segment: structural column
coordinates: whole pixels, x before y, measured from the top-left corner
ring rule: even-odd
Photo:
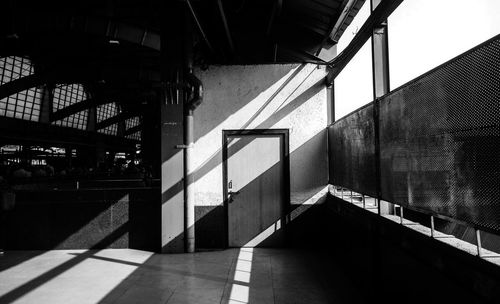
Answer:
[[[193,153],[194,143],[194,110],[197,105],[192,105],[196,98],[201,98],[201,96],[192,96],[188,92],[192,90],[186,90],[184,96],[184,134],[185,138],[184,157],[184,215],[185,221],[184,225],[185,237],[185,251],[190,253],[195,252],[195,192],[194,173],[195,173]],[[192,26],[189,18],[185,18],[184,23],[184,66],[186,75],[184,83],[193,86],[193,39]],[[202,92],[197,93],[202,95]]]
[[[184,206],[185,224],[185,248],[186,252],[195,252],[195,221],[194,178],[193,148],[194,144],[194,122],[193,111],[188,111],[184,118],[185,128],[185,142],[186,146],[184,152],[185,175],[184,196],[185,202]]]
[[[335,122],[335,108],[334,87],[334,83],[330,83],[329,85],[327,82],[326,86],[327,102],[327,124],[329,125]]]
[[[185,220],[184,211],[184,150],[178,147],[184,145],[184,112],[183,93],[179,86],[182,81],[183,62],[183,44],[182,29],[184,25],[184,2],[176,1],[164,1],[163,10],[166,14],[162,25],[161,38],[161,64],[162,76],[165,86],[163,90],[160,106],[161,138],[161,253],[183,253],[185,242],[184,237]]]
[[[379,111],[378,98],[388,93],[390,89],[389,80],[389,68],[388,45],[388,37],[387,20],[378,26],[374,28],[372,36],[372,54],[373,76],[373,86],[374,108],[375,130],[376,167],[377,169],[377,196],[380,197],[381,188],[380,153],[380,147],[379,140],[380,136],[379,131]],[[394,212],[392,204],[379,201],[378,207],[380,214],[393,214]],[[381,0],[371,0],[371,11],[373,12],[378,5],[383,1]]]
[[[177,103],[166,94],[161,105],[161,208],[161,251],[164,253],[179,253],[184,252],[184,154],[183,150],[176,147],[184,143],[183,111],[183,103]]]

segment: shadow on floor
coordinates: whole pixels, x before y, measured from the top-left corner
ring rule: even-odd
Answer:
[[[347,281],[329,256],[307,250],[287,249],[243,248],[191,254],[180,254],[162,255],[127,249],[95,250],[82,253],[69,251],[53,251],[50,257],[53,263],[63,265],[70,258],[72,269],[65,273],[59,272],[64,267],[58,267],[50,273],[58,272],[43,286],[35,286],[33,282],[23,285],[31,291],[23,295],[10,293],[0,299],[1,303],[11,303],[18,300],[30,303],[35,299],[48,303],[152,303],[256,303],[260,304],[271,303],[362,303],[359,292]],[[23,277],[24,271],[31,271],[27,268],[19,267],[15,272],[11,272],[11,283],[19,283]],[[35,265],[43,260],[35,257]],[[6,288],[2,283],[0,290]]]

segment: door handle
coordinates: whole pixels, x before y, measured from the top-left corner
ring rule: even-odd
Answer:
[[[233,196],[238,194],[241,192],[237,191],[228,191],[228,203],[232,203],[234,199],[233,200]]]

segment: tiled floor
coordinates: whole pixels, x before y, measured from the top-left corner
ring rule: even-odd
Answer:
[[[327,256],[301,251],[282,249],[256,249],[244,248],[191,254],[161,255],[142,251],[123,249],[93,251],[65,250],[42,252],[8,252],[0,257],[0,303],[142,303],[221,303],[228,304],[255,303],[259,304],[274,303],[309,303],[360,303],[360,293],[355,291],[342,274]]]

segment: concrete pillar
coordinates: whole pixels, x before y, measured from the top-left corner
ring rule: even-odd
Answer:
[[[178,145],[182,145],[184,141],[183,114],[184,109],[182,103],[177,104],[165,102],[161,106],[161,191],[162,195],[161,216],[161,236],[162,252],[167,253],[177,253],[184,252],[184,159],[183,150],[175,147]]]
[[[184,145],[184,106],[182,92],[176,85],[182,81],[183,63],[183,35],[185,3],[174,1],[165,1],[163,11],[167,13],[163,21],[161,35],[161,63],[162,77],[166,85],[160,107],[161,121],[161,228],[161,252],[168,253],[179,253],[185,251],[184,229],[185,225],[184,202],[184,151],[178,147]]]
[[[154,98],[148,99],[144,101],[146,105],[143,114],[141,142],[141,155],[144,165],[150,172],[153,178],[160,178],[161,172],[161,115],[160,104],[163,102],[159,95]]]
[[[184,192],[184,198],[185,202],[184,204],[185,226],[185,248],[186,252],[195,252],[195,221],[194,178],[194,164],[193,157],[194,135],[194,121],[193,112],[189,110],[189,114],[184,117],[184,128],[185,142],[186,146],[184,150],[184,173],[185,177]]]

